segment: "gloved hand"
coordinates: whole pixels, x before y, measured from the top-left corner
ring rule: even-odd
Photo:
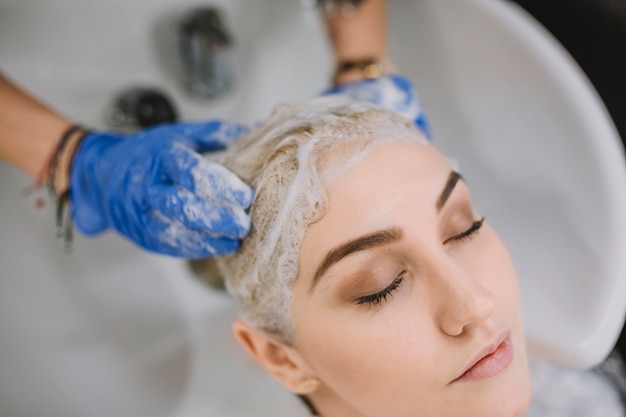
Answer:
[[[237,250],[240,241],[249,231],[251,224],[246,211],[253,199],[253,191],[233,174],[219,164],[207,161],[199,153],[221,149],[247,131],[243,126],[218,121],[202,123],[180,123],[153,127],[132,135],[95,132],[85,137],[76,152],[71,169],[70,196],[72,204],[72,216],[76,227],[86,235],[95,235],[111,228],[122,234],[141,247],[153,252],[189,258],[197,258],[231,253]]]
[[[322,92],[321,95],[331,95],[336,94],[345,95],[357,100],[361,100],[371,102],[387,109],[392,110],[412,121],[424,134],[431,141],[431,134],[428,120],[419,102],[415,89],[410,81],[404,76],[397,74],[392,74],[373,79],[368,79],[345,83],[328,89]]]

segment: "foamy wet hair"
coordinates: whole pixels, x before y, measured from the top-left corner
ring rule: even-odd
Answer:
[[[236,254],[206,261],[205,270],[211,270],[213,262],[225,281],[226,287],[243,307],[242,319],[253,326],[281,337],[284,341],[291,341],[294,329],[289,312],[292,300],[291,288],[298,275],[299,251],[307,226],[321,217],[328,205],[324,187],[336,175],[362,158],[379,144],[397,141],[428,143],[422,134],[411,122],[394,113],[365,102],[353,102],[345,98],[323,97],[304,104],[278,106],[267,122],[237,141],[221,158],[220,162],[253,188],[256,194],[251,210],[252,230]]]

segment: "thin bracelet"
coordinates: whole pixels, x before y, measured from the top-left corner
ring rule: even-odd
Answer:
[[[57,199],[60,195],[56,192],[55,185],[59,163],[63,155],[63,152],[70,140],[76,132],[80,131],[82,135],[86,134],[87,130],[77,123],[67,128],[61,136],[56,146],[48,165],[48,174],[46,183],[50,196]]]
[[[79,136],[73,150],[72,154],[68,156],[70,162],[69,166],[71,172],[71,167],[74,156],[78,149],[82,141],[90,132],[90,131],[80,125],[76,124],[69,127],[62,135],[54,151],[48,167],[48,177],[46,183],[51,198],[56,199],[56,236],[63,239],[65,243],[65,253],[72,252],[73,226],[71,218],[70,202],[70,186],[59,194],[55,188],[55,183],[60,162],[63,156],[64,151],[71,140],[78,132]]]

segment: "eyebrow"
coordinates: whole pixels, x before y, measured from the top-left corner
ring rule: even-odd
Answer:
[[[313,278],[309,292],[312,291],[322,276],[330,267],[346,257],[357,252],[387,245],[398,241],[402,239],[403,235],[402,229],[398,227],[392,227],[390,228],[381,230],[353,239],[342,244],[329,251],[317,268]],[[438,214],[448,200],[459,180],[463,180],[463,177],[457,171],[451,171],[444,187],[436,202],[435,208]]]
[[[402,238],[403,234],[401,229],[397,227],[390,227],[392,228],[382,230],[356,238],[344,243],[329,251],[322,262],[319,265],[316,271],[309,291],[311,292],[321,277],[330,267],[349,255],[356,252],[370,249],[387,245],[398,241]]]
[[[455,171],[451,171],[449,175],[446,183],[443,190],[438,198],[435,206],[438,214],[442,209],[444,205],[445,205],[452,193],[455,187],[459,180],[464,180],[460,173]]]

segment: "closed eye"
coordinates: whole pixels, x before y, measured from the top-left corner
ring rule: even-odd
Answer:
[[[391,284],[384,289],[374,294],[364,296],[359,298],[356,303],[357,305],[366,304],[372,306],[376,306],[387,300],[388,297],[392,295],[394,291],[398,289],[402,283],[405,277],[406,273],[403,271]]]
[[[442,243],[446,244],[450,242],[461,241],[468,241],[472,239],[475,235],[482,227],[486,218],[484,217],[479,220],[472,223],[472,224],[468,229],[457,235],[447,239]]]

